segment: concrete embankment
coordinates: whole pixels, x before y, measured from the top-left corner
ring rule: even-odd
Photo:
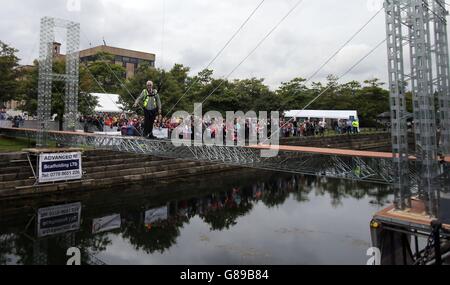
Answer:
[[[119,153],[104,151],[88,151],[83,154],[83,169],[84,175],[81,181],[36,185],[32,169],[25,153],[10,153],[0,154],[0,199],[13,199],[26,196],[40,196],[60,191],[68,192],[75,191],[85,191],[114,186],[131,184],[144,181],[161,181],[184,177],[188,177],[232,170],[237,168],[224,165],[171,159],[165,159],[142,155]]]

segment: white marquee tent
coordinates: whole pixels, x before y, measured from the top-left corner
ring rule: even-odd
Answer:
[[[358,115],[357,111],[345,110],[292,110],[285,112],[285,117],[289,118],[293,118],[322,119],[322,120],[331,119],[337,120],[344,119],[349,119],[352,117],[358,120]]]
[[[124,112],[124,108],[122,104],[119,103],[119,95],[115,94],[92,93],[91,93],[91,95],[97,98],[98,102],[96,109],[95,107],[95,112],[100,113],[120,113]]]

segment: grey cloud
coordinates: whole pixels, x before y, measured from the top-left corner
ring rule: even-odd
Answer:
[[[164,67],[169,68],[175,63],[181,63],[191,67],[191,71],[195,73],[203,69],[242,23],[261,0],[133,0],[126,1],[114,0],[82,0],[81,12],[72,12],[67,10],[67,1],[55,0],[23,0],[19,1],[1,0],[3,8],[0,12],[0,39],[19,49],[23,63],[30,63],[37,55],[37,48],[40,18],[46,15],[78,21],[82,24],[82,48],[101,44],[104,36],[109,45],[157,53],[157,66],[164,57]],[[306,77],[311,74],[376,12],[368,8],[367,1],[355,0],[306,0],[236,72],[231,78],[262,77],[273,87],[298,76]],[[213,66],[216,76],[228,74],[254,47],[261,39],[298,0],[266,0],[266,2]],[[317,76],[314,80],[323,80],[328,73],[340,74],[347,69],[385,37],[384,16],[382,12],[361,35]],[[386,82],[386,48],[383,46],[341,81],[363,80],[369,77],[379,77]],[[163,5],[165,1],[166,18],[163,38]]]

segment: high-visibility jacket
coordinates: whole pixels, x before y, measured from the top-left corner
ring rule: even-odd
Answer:
[[[355,128],[359,128],[359,121],[353,121],[352,124],[353,127]]]
[[[149,102],[149,100],[152,100],[152,105],[155,106],[157,105],[156,100],[156,96],[150,96],[150,95],[147,89],[144,89],[144,108],[147,109]]]

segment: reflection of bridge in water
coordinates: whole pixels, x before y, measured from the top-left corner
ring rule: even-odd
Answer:
[[[304,147],[280,146],[274,146],[273,149],[278,151],[278,156],[266,158],[261,156],[261,151],[271,147],[261,145],[241,147],[237,146],[220,146],[210,145],[177,147],[169,140],[146,140],[141,138],[87,134],[74,132],[47,132],[47,139],[60,145],[78,147],[83,147],[156,156],[160,157],[216,163],[266,170],[270,170],[327,177],[387,184],[394,184],[393,157],[392,153]],[[30,129],[8,129],[0,129],[3,135],[33,139],[38,131]],[[415,180],[415,157],[410,157],[411,180]],[[441,158],[442,167],[450,161],[450,157]]]
[[[240,218],[251,216],[257,205],[261,204],[268,208],[282,207],[288,201],[292,199],[300,205],[307,204],[310,197],[320,197],[329,194],[329,208],[344,207],[340,204],[350,197],[355,200],[364,198],[382,206],[388,204],[391,191],[387,185],[372,185],[367,183],[355,184],[351,181],[345,181],[307,176],[254,171],[248,171],[244,177],[238,172],[230,172],[214,178],[215,186],[211,187],[211,179],[193,179],[180,183],[174,180],[172,185],[177,185],[176,193],[169,191],[155,191],[155,189],[166,190],[173,187],[165,185],[138,184],[129,186],[125,192],[123,188],[104,189],[95,195],[86,191],[75,194],[69,200],[63,195],[54,198],[53,203],[59,205],[73,201],[78,201],[82,203],[80,227],[66,232],[62,232],[45,237],[39,237],[36,233],[37,221],[29,218],[35,216],[36,210],[49,206],[46,199],[32,198],[18,202],[14,206],[3,205],[0,209],[0,245],[0,264],[4,264],[4,258],[14,253],[13,247],[17,246],[16,253],[19,263],[30,264],[62,264],[66,262],[65,253],[68,247],[78,247],[86,254],[82,256],[83,264],[102,264],[101,253],[107,251],[106,247],[112,244],[115,236],[119,235],[128,243],[148,254],[164,254],[178,244],[182,229],[198,217],[214,232],[224,232],[236,226]],[[117,227],[102,231],[94,230],[93,225],[98,218],[116,215],[122,221]],[[157,219],[148,221],[145,214],[152,211],[165,212]],[[348,227],[354,227],[353,221]]]

